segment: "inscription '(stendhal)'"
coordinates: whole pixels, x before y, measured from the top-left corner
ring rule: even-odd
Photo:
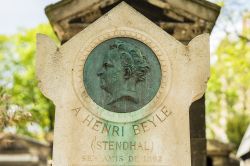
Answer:
[[[154,149],[153,144],[153,142],[143,141],[145,142],[128,141],[122,141],[124,142],[118,141],[102,141],[94,139],[92,142],[91,147],[93,151],[98,150],[119,150],[119,151],[123,150],[127,151],[125,150],[136,151],[134,150],[143,151],[152,151]]]
[[[167,120],[167,119],[173,112],[168,110],[164,105],[161,109],[151,116],[142,120],[138,122],[131,123],[128,125],[114,125],[113,123],[103,120],[101,120],[97,118],[91,114],[86,111],[85,112],[85,116],[81,120],[82,124],[86,125],[87,126],[91,129],[97,132],[105,134],[112,136],[122,136],[122,137],[126,135],[126,132],[129,132],[130,135],[131,131],[134,135],[138,135],[146,132],[156,127],[161,123]],[[76,117],[78,117],[80,111],[84,110],[80,107],[72,109],[72,110]]]

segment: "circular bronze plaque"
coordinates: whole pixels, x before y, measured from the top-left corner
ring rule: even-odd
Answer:
[[[145,44],[135,39],[124,37],[119,37],[107,40],[95,47],[89,55],[85,63],[83,73],[83,80],[85,88],[88,94],[94,102],[103,108],[109,111],[119,113],[126,113],[133,112],[138,110],[150,102],[156,94],[160,86],[161,80],[161,70],[159,62],[153,51]]]

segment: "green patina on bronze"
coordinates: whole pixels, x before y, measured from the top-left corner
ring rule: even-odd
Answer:
[[[113,38],[103,42],[96,47],[89,55],[84,66],[83,75],[84,85],[88,94],[95,103],[109,111],[120,113],[126,113],[138,110],[151,101],[156,94],[160,86],[161,78],[161,70],[159,62],[153,51],[145,44],[137,40],[130,38],[120,37],[122,38]]]

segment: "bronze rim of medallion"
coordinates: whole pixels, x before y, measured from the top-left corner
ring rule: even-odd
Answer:
[[[163,54],[159,44],[157,45],[155,41],[151,37],[144,33],[133,29],[125,28],[121,28],[118,30],[105,32],[98,36],[88,40],[86,46],[87,49],[82,48],[77,55],[74,65],[73,75],[73,84],[74,90],[83,107],[96,116],[100,118],[108,121],[117,122],[123,123],[136,121],[145,117],[149,115],[159,109],[160,109],[162,104],[166,98],[171,85],[171,75],[172,77],[170,61],[167,56]],[[83,72],[85,63],[89,55],[98,45],[107,40],[114,38],[120,38],[118,37],[125,38],[131,38],[139,41],[143,43],[151,49],[156,56],[159,62],[161,70],[161,82],[158,91],[151,101],[140,109],[136,111],[127,113],[119,113],[109,111],[100,106],[94,102],[88,94],[85,88],[83,81]],[[162,66],[165,66],[163,71]],[[164,69],[167,68],[167,70]]]

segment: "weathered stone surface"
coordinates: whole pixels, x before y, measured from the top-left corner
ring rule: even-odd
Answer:
[[[103,15],[112,8],[120,2],[124,1],[148,18],[159,26],[164,30],[173,36],[178,40],[184,43],[188,43],[194,37],[203,33],[210,33],[215,23],[220,11],[220,7],[212,3],[205,0],[100,0],[62,0],[55,4],[46,7],[46,13],[51,24],[59,39],[64,42],[68,40],[81,30],[85,28],[90,24]]]
[[[117,165],[145,165],[191,166],[190,141],[189,118],[189,108],[192,102],[203,96],[209,74],[209,47],[208,34],[201,35],[192,40],[186,47],[146,18],[124,3],[122,3],[105,15],[86,28],[58,49],[48,37],[38,34],[37,53],[37,76],[40,82],[39,86],[44,94],[54,102],[56,106],[53,159],[56,166],[63,166],[100,165],[104,166]],[[107,109],[102,104],[98,104],[89,94],[93,92],[87,92],[84,82],[84,69],[91,54],[96,48],[109,39],[123,38],[136,40],[143,43],[152,50],[160,64],[161,76],[159,89],[154,97],[147,103],[143,104],[142,108],[136,108],[132,111],[121,112]],[[111,61],[112,70],[114,70],[117,62],[122,60],[121,56],[125,56],[126,65],[130,56],[138,56],[143,57],[144,54],[139,51],[124,51],[124,47],[116,46],[118,59],[114,56]],[[134,67],[129,68],[125,65],[123,69],[124,84],[134,78],[127,73],[133,73]],[[96,88],[106,93],[110,92],[100,78],[96,77],[99,84]],[[102,60],[100,68],[111,65]],[[145,68],[145,63],[139,76],[144,76]],[[106,57],[105,50],[100,55],[100,59]],[[132,96],[125,94],[125,101]],[[133,61],[139,64],[140,58]],[[99,67],[98,63],[91,63]],[[120,77],[119,73],[115,78]],[[136,86],[140,86],[137,81]],[[151,54],[146,56],[155,56]],[[111,69],[105,69],[106,72]]]

